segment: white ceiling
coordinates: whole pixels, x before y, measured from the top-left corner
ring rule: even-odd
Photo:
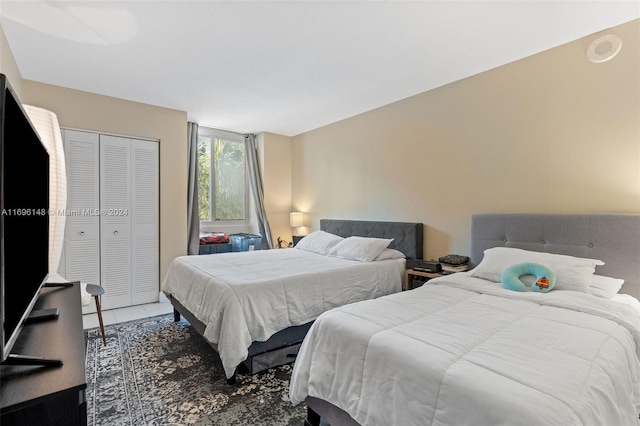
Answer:
[[[525,1],[281,1],[24,1],[0,0],[0,21],[23,78],[124,99],[186,111],[191,122],[239,132],[271,132],[290,136],[323,126],[609,28],[640,17],[640,3],[636,0],[619,1],[547,0]]]

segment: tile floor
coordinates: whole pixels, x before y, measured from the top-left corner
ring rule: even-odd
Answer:
[[[173,312],[173,308],[170,302],[161,293],[160,302],[148,304],[127,307],[102,311],[103,322],[105,326],[107,325],[149,317]],[[84,329],[94,328],[99,326],[97,313],[83,314],[83,325]]]

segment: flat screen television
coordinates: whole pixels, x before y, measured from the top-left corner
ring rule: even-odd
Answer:
[[[12,354],[12,349],[25,323],[29,317],[48,275],[49,239],[49,155],[5,75],[0,74],[0,291],[0,316],[2,320],[2,335],[0,341],[1,363],[10,363],[10,358],[29,358],[28,355]]]

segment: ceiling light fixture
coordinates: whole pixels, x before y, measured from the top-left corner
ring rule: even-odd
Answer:
[[[622,39],[618,36],[614,34],[608,34],[601,36],[591,43],[587,49],[586,54],[589,61],[596,63],[602,63],[608,61],[618,54],[622,46]]]

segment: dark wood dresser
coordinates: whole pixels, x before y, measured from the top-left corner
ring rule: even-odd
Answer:
[[[31,323],[25,326],[13,349],[12,353],[62,360],[62,366],[32,366],[2,365],[0,372],[0,422],[1,426],[18,425],[87,425],[85,359],[85,348],[82,315],[80,283],[74,283],[72,287],[44,288],[33,309],[59,308],[59,315],[57,319]]]

